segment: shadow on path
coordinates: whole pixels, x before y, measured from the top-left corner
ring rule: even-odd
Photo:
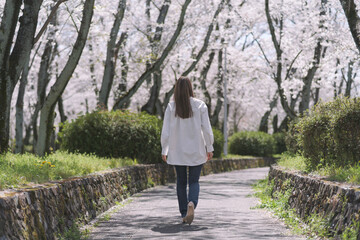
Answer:
[[[91,235],[90,239],[200,239],[296,239],[304,239],[289,235],[289,231],[285,228],[283,224],[267,215],[264,211],[251,208],[256,205],[257,200],[248,196],[252,192],[251,185],[258,179],[263,179],[267,174],[268,168],[257,168],[204,176],[200,177],[200,193],[199,204],[195,212],[195,217],[194,222],[190,225],[182,224],[180,215],[178,209],[175,185],[159,186],[142,192],[133,197],[133,202],[126,205],[113,215],[108,222],[100,222]]]

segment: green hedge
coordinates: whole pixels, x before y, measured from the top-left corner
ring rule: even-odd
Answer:
[[[224,137],[221,131],[218,130],[213,128],[214,142],[213,146],[214,148],[214,153],[213,157],[218,158],[220,157],[222,152],[223,152],[224,141]]]
[[[161,162],[161,146],[160,141],[161,127],[162,123],[158,118],[144,113],[138,114],[127,111],[98,111],[81,116],[71,122],[64,124],[62,132],[60,133],[61,143],[61,148],[70,152],[91,153],[104,157],[129,157],[136,160],[140,163],[154,163]]]
[[[334,101],[325,103],[321,103],[314,107],[309,114],[299,119],[294,127],[296,132],[296,140],[303,155],[307,160],[307,166],[309,170],[313,170],[323,165],[327,165],[342,166],[358,164],[360,159],[360,98],[354,98],[350,99],[346,98],[339,98]]]
[[[275,141],[275,153],[278,154],[282,153],[286,151],[287,151],[286,142],[285,144],[285,139],[286,133],[284,132],[277,132],[272,135]]]
[[[273,136],[263,132],[249,132],[245,131],[243,132],[239,132],[232,135],[229,139],[229,153],[234,154],[242,155],[263,156],[270,156],[274,153],[276,148],[276,144]]]

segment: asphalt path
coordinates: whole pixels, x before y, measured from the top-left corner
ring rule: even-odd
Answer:
[[[131,197],[124,205],[111,215],[110,220],[98,222],[97,227],[93,227],[90,239],[196,239],[306,239],[303,237],[293,236],[283,223],[264,210],[254,208],[259,201],[251,196],[252,190],[251,185],[259,179],[264,179],[270,168],[254,168],[204,176],[200,177],[200,193],[199,202],[195,212],[195,219],[191,225],[182,224],[178,209],[175,185],[158,186],[144,191]]]

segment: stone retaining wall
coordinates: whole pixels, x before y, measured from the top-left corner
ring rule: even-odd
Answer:
[[[57,239],[59,234],[67,230],[77,221],[86,223],[116,204],[131,195],[154,185],[165,184],[169,182],[175,182],[175,172],[173,167],[166,164],[155,164],[151,165],[140,165],[128,167],[90,175],[85,177],[77,178],[73,178],[61,181],[47,183],[40,186],[19,190],[0,192],[0,240],[11,239]],[[243,159],[213,160],[206,163],[203,168],[203,175],[247,168],[269,166],[274,160],[270,158],[253,158],[249,159]]]
[[[343,185],[290,172],[277,167],[271,166],[269,174],[269,180],[274,180],[274,191],[283,191],[289,187],[291,188],[292,194],[289,200],[289,203],[292,208],[296,209],[297,214],[303,219],[312,214],[317,214],[328,220],[334,235],[338,235],[342,233],[346,227],[353,223],[353,221],[359,223],[360,219],[360,189]],[[288,186],[284,186],[285,181],[287,182]],[[357,238],[360,239],[360,231]]]

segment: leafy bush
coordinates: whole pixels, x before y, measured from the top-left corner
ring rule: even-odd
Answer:
[[[275,141],[276,149],[275,148],[275,153],[279,154],[285,152],[287,149],[285,142],[285,135],[287,135],[283,132],[277,132],[272,135]]]
[[[213,128],[214,142],[213,146],[214,148],[214,153],[213,157],[217,158],[221,156],[221,154],[223,151],[224,141],[224,137],[221,131],[218,130]]]
[[[270,156],[274,153],[275,147],[275,142],[274,138],[270,135],[266,133],[262,132],[239,132],[232,135],[229,139],[229,152],[232,154],[246,155],[261,156]]]
[[[329,164],[325,160],[329,161],[331,157],[331,151],[333,147],[331,138],[329,138],[328,130],[330,127],[331,109],[331,105],[318,104],[313,110],[310,114],[301,118],[295,127],[299,133],[297,136],[297,140],[300,147],[302,151],[304,157],[308,159],[307,161],[307,165],[309,169],[314,169],[320,164]]]
[[[160,143],[161,121],[155,117],[144,113],[138,114],[127,111],[99,111],[84,115],[69,123],[64,124],[62,132],[60,133],[61,141],[61,148],[72,152],[89,153],[93,153],[99,156],[106,157],[129,157],[133,159],[137,159],[139,163],[152,163],[161,162],[161,147]]]
[[[349,164],[351,165],[355,165],[360,162],[360,98],[348,99],[337,99],[339,110],[332,116],[331,123],[331,136],[334,142],[334,156],[336,160],[336,165],[340,165],[344,166]]]
[[[318,167],[332,165],[337,167],[357,164],[360,159],[360,98],[355,98],[351,99],[345,98],[339,98],[332,102],[321,103],[314,107],[309,114],[299,119],[298,123],[295,124],[294,128],[298,133],[296,139],[303,155],[307,159],[306,163],[309,170],[314,170]]]

